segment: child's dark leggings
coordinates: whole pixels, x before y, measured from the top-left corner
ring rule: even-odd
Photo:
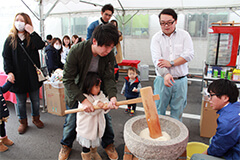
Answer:
[[[134,110],[135,112],[136,108],[136,103],[134,104],[128,104],[128,109],[131,109],[132,106],[132,110]],[[135,98],[126,98],[126,100],[133,99]]]
[[[90,152],[90,148],[82,147],[82,151],[85,153],[86,153]]]
[[[5,122],[3,120],[1,125],[0,123],[0,137],[5,137],[6,135],[5,126]]]

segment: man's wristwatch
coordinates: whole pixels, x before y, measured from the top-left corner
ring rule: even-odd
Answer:
[[[170,61],[171,67],[175,66],[174,65],[174,61]]]

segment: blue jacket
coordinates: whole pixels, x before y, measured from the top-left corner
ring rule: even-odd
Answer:
[[[107,24],[109,22],[105,22],[102,20],[102,16],[101,18],[91,23],[87,29],[87,39],[85,40],[89,40],[90,39],[95,28],[99,25],[103,24]]]
[[[91,37],[94,30],[101,22],[100,20],[95,20],[97,21],[92,22],[87,29],[87,39],[85,40],[89,40]]]
[[[210,145],[207,151],[209,155],[220,157],[223,157],[228,160],[235,160],[240,159],[240,105],[239,101],[234,103],[230,103],[216,113],[220,115],[218,116],[217,123],[218,125],[216,133],[213,137]]]
[[[126,85],[125,83],[125,89],[124,96],[127,98],[135,98],[139,97],[139,92],[134,92],[132,91],[134,87],[137,88],[138,88],[138,85],[140,82],[137,76],[136,79],[130,86],[129,78],[128,76],[124,78],[125,80]]]

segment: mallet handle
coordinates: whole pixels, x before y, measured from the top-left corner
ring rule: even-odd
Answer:
[[[75,109],[65,110],[65,114],[70,114],[84,111],[83,108],[77,108]],[[99,106],[94,106],[95,111],[97,109],[102,109],[98,107]]]
[[[142,98],[140,97],[138,98],[133,99],[122,101],[120,101],[116,103],[117,106],[124,105],[132,104],[137,103],[142,103]],[[159,100],[160,99],[159,95],[153,95],[152,98],[153,96],[153,100]]]
[[[142,102],[142,98],[140,98],[142,97],[138,98],[122,101],[116,102],[117,107],[118,106],[122,105],[126,105],[136,103],[140,103]],[[65,110],[65,114],[70,114],[85,111],[81,108],[77,108],[75,109]],[[152,98],[153,96],[153,100],[158,100],[160,99],[159,95],[153,95]],[[98,107],[99,106],[94,106],[95,111],[97,109],[102,109]]]

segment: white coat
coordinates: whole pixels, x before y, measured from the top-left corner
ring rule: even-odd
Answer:
[[[99,137],[100,138],[103,136],[106,124],[104,114],[105,114],[110,111],[109,110],[105,111],[103,109],[99,109],[89,113],[85,112],[79,112],[77,113],[77,117],[76,126],[77,124],[76,130],[77,134],[82,137],[90,140],[94,140]],[[95,96],[92,95],[88,95],[84,94],[89,101],[94,105],[95,105],[100,101],[104,103],[108,103],[109,102],[105,95],[104,95],[102,91],[100,91],[100,94]],[[82,105],[79,101],[78,108],[82,108]]]

